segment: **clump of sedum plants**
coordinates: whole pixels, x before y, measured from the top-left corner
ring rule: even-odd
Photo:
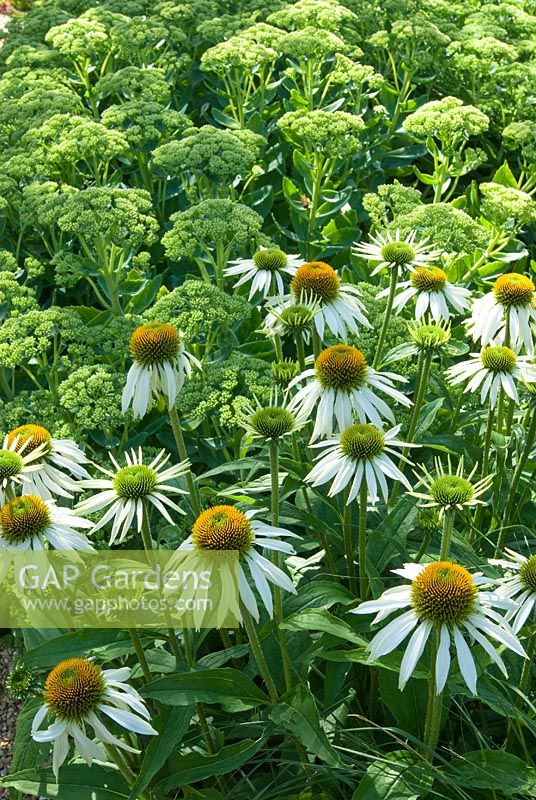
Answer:
[[[536,392],[536,115],[534,103],[536,10],[532,3],[367,3],[362,0],[187,0],[183,2],[42,0],[10,19],[0,54],[0,573],[15,551],[144,552],[149,560],[160,550],[202,558],[210,551],[236,551],[240,578],[236,627],[80,629],[26,627],[7,634],[19,655],[5,688],[22,704],[10,771],[0,782],[14,797],[245,800],[378,800],[533,797],[536,793],[536,726],[534,721]]]

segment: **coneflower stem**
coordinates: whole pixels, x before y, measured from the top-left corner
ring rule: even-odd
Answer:
[[[143,674],[145,682],[148,683],[152,680],[152,676],[150,672],[141,640],[137,630],[134,627],[129,630],[130,637],[136,653],[137,658]]]
[[[148,556],[152,566],[155,566],[154,555],[154,550],[150,530],[147,505],[145,503],[142,520],[142,538],[145,551]],[[180,650],[175,631],[171,624],[169,617],[169,613],[166,609],[166,620],[168,623],[168,638],[171,649],[175,657],[178,666],[183,660],[183,655]]]
[[[518,687],[519,693],[517,693],[514,705],[517,710],[523,701],[522,695],[526,693],[530,681],[535,652],[536,652],[536,635],[532,634],[529,645],[527,648],[527,657],[524,661]],[[505,741],[504,748],[507,752],[511,746],[514,735],[513,719],[509,716],[507,734]]]
[[[525,445],[516,465],[510,486],[509,492],[504,506],[504,510],[502,516],[502,522],[496,548],[495,559],[502,553],[504,546],[509,515],[513,506],[518,485],[525,467],[530,456],[536,437],[536,405],[532,410],[530,424],[526,436]]]
[[[464,396],[464,392],[460,390],[460,394],[456,406],[455,406],[449,429],[449,433],[454,433],[457,429],[457,425],[460,413],[463,406]]]
[[[207,751],[210,755],[214,754],[216,750],[210,731],[202,702],[196,703],[196,711],[199,721],[201,732]],[[195,664],[195,650],[192,643],[190,631],[187,627],[183,629],[184,646],[187,664],[192,670]]]
[[[489,466],[491,445],[495,416],[495,409],[491,407],[489,409],[485,435],[483,453],[481,479],[483,479],[489,475]],[[478,535],[478,532],[484,509],[484,505],[478,505],[473,522],[473,527]]]
[[[173,433],[179,455],[180,461],[188,461],[188,454],[181,426],[175,406],[172,406],[169,410],[169,415]],[[193,511],[197,517],[201,512],[201,505],[198,487],[195,482],[190,468],[186,473],[186,479],[190,495]]]
[[[285,632],[280,626],[284,617],[283,613],[282,592],[280,586],[274,585],[274,614],[277,636],[281,654],[286,690],[292,689],[292,671]],[[269,443],[271,482],[271,520],[274,527],[279,526],[279,446],[277,440],[271,439]],[[272,557],[274,565],[281,569],[281,553],[274,551]]]
[[[127,763],[119,748],[113,745],[104,742],[104,747],[111,760],[117,767],[127,782],[130,787],[133,787],[136,781],[136,776]],[[147,793],[143,792],[139,794],[140,800],[146,800],[149,796]]]
[[[312,330],[313,347],[314,359],[318,358],[322,349],[322,342],[314,324],[313,323]]]
[[[297,357],[300,369],[301,372],[305,371],[306,367],[305,360],[305,354],[303,334],[299,329],[295,334],[295,338]]]
[[[432,638],[431,657],[431,663],[428,690],[428,701],[424,733],[425,753],[427,760],[432,761],[436,750],[440,732],[442,713],[442,701],[443,693],[436,694],[436,659],[439,646],[439,640],[440,632],[437,625]]]
[[[272,703],[277,703],[279,699],[275,683],[272,677],[263,653],[254,622],[250,614],[246,608],[242,606],[242,614],[244,625],[257,666],[267,688]]]
[[[455,515],[455,511],[451,509],[445,510],[443,518],[443,526],[440,551],[439,560],[443,561],[447,560],[450,552],[450,547]]]
[[[481,479],[485,478],[489,473],[489,465],[491,444],[494,424],[494,419],[495,413],[493,408],[490,408],[489,411],[485,435]]]
[[[409,443],[413,443],[413,441],[419,418],[421,409],[424,401],[433,354],[430,349],[425,352],[420,354],[417,374],[416,378],[412,413],[406,438]],[[397,499],[400,484],[399,480],[394,482],[390,501],[391,505],[395,504]],[[398,469],[404,473],[406,463],[404,459],[408,456],[409,448],[405,447],[402,452],[402,457],[399,462]]]
[[[368,590],[368,579],[366,565],[366,549],[367,541],[366,537],[367,523],[367,504],[368,494],[366,481],[363,479],[360,486],[359,507],[359,590],[361,601],[367,600]]]
[[[357,594],[357,584],[354,559],[354,554],[352,524],[352,504],[347,502],[349,493],[345,493],[343,500],[344,505],[342,518],[344,545],[349,583],[349,587],[353,594]]]
[[[398,265],[393,265],[390,270],[390,281],[388,298],[382,325],[378,341],[372,366],[376,370],[380,364],[383,353],[384,345],[388,327],[391,315],[397,286],[398,274]]]

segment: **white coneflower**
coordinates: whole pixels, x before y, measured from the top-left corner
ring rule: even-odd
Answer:
[[[314,299],[312,294],[302,293],[298,299],[288,295],[281,298],[276,299],[268,305],[269,310],[264,320],[264,329],[269,336],[278,335],[284,337],[288,335],[302,336],[305,343],[309,343],[310,337],[311,325],[321,308],[321,302]]]
[[[57,550],[69,550],[90,551],[94,549],[84,534],[77,531],[77,528],[93,528],[92,523],[88,520],[78,516],[70,509],[58,506],[54,500],[45,500],[35,495],[23,495],[4,504],[0,510],[0,550],[44,550],[47,543]]]
[[[348,331],[358,335],[360,325],[367,328],[371,327],[367,319],[365,307],[359,299],[359,293],[356,287],[350,284],[342,284],[337,272],[329,265],[323,262],[308,262],[299,267],[291,282],[291,295],[283,299],[288,303],[302,303],[304,296],[308,298],[310,303],[315,303],[317,307],[313,322],[319,337],[323,339],[326,327],[337,337],[345,341]]]
[[[447,561],[424,564],[407,564],[393,572],[409,580],[411,584],[388,589],[379,599],[362,603],[353,613],[360,614],[376,614],[373,624],[382,621],[391,614],[409,608],[390,622],[373,638],[368,647],[371,661],[375,661],[394,650],[412,633],[400,665],[399,688],[403,689],[413,672],[432,633],[438,631],[439,643],[435,664],[436,692],[441,693],[447,680],[451,662],[451,643],[454,646],[461,674],[471,692],[476,695],[477,673],[474,658],[465,637],[475,644],[479,644],[506,676],[507,672],[503,660],[489,640],[493,639],[522,656],[526,655],[516,635],[496,609],[511,609],[514,604],[496,594],[481,589],[490,580],[480,575],[472,575],[463,566]]]
[[[440,458],[435,459],[435,474],[430,473],[424,464],[420,465],[421,472],[414,472],[418,482],[417,486],[422,486],[426,491],[409,490],[408,494],[419,499],[419,506],[423,508],[438,508],[440,518],[450,509],[461,511],[466,507],[470,508],[479,505],[485,504],[481,497],[489,490],[495,476],[489,475],[473,483],[472,480],[477,470],[478,464],[475,464],[468,476],[464,478],[464,460],[462,455],[455,470],[452,469],[450,454],[446,471]]]
[[[136,754],[140,752],[115,736],[108,728],[105,720],[106,716],[127,731],[143,735],[155,735],[159,733],[150,725],[150,715],[141,696],[126,681],[130,676],[130,669],[126,667],[117,669],[103,670],[92,661],[82,658],[72,658],[62,662],[52,669],[45,682],[43,704],[37,712],[32,723],[32,737],[36,742],[53,742],[53,771],[57,779],[61,766],[68,756],[71,737],[79,754],[91,766],[94,759],[106,760],[106,752],[99,743],[109,744]],[[48,715],[56,719],[47,729],[40,729]],[[89,739],[86,732],[86,724],[94,730],[95,740]]]
[[[231,266],[224,270],[224,276],[232,276],[241,275],[240,279],[234,284],[234,289],[251,281],[249,296],[250,301],[256,293],[260,292],[264,298],[273,293],[283,294],[285,290],[283,279],[283,274],[294,275],[298,267],[303,261],[298,255],[288,255],[278,248],[260,248],[251,259],[239,259],[231,263]]]
[[[254,519],[255,511],[244,512],[230,505],[219,505],[201,512],[194,523],[191,536],[180,546],[179,550],[234,551],[239,552],[238,585],[240,599],[247,611],[258,621],[259,613],[256,598],[249,584],[246,572],[247,570],[269,616],[273,617],[273,602],[269,582],[291,593],[297,592],[287,574],[258,551],[263,549],[291,555],[295,552],[291,544],[283,540],[297,536],[285,529],[266,524]]]
[[[309,416],[317,404],[316,418],[311,442],[322,436],[331,436],[336,428],[341,432],[352,425],[354,414],[363,423],[370,421],[378,427],[382,428],[382,417],[394,424],[395,420],[390,407],[373,390],[379,390],[397,402],[409,407],[412,401],[394,387],[394,382],[405,382],[405,378],[394,373],[377,371],[370,367],[361,351],[350,345],[335,345],[322,351],[316,360],[314,368],[306,370],[289,383],[289,389],[306,379],[307,382],[290,401],[289,408]]]
[[[295,413],[290,410],[288,397],[284,396],[280,399],[276,393],[271,394],[269,405],[261,404],[257,398],[254,403],[247,400],[237,409],[236,416],[239,423],[249,436],[266,440],[277,440],[285,436],[291,435],[304,426],[308,422],[308,417],[302,413]]]
[[[492,291],[477,300],[473,303],[471,316],[467,322],[467,329],[472,338],[483,346],[490,344],[509,344],[518,351],[523,345],[530,356],[534,353],[534,327],[536,323],[536,296],[535,285],[527,276],[516,273],[510,273],[499,276],[493,285]],[[505,340],[508,331],[509,341]]]
[[[399,283],[394,300],[393,307],[397,313],[401,312],[412,299],[416,299],[415,308],[415,319],[420,320],[429,312],[434,321],[448,320],[452,313],[449,307],[454,308],[455,312],[462,313],[470,306],[470,291],[462,287],[454,285],[448,282],[446,273],[441,269],[432,265],[423,267],[416,267],[410,275],[409,280]],[[389,296],[389,288],[378,293],[378,298]]]
[[[149,464],[144,464],[141,447],[138,452],[123,453],[128,466],[122,468],[110,453],[110,457],[115,471],[96,465],[97,469],[108,477],[84,480],[80,485],[85,489],[103,490],[78,504],[77,510],[84,514],[91,514],[105,508],[109,507],[102,517],[93,527],[93,532],[97,531],[113,520],[110,545],[118,538],[119,542],[123,541],[134,521],[139,534],[142,529],[145,502],[151,504],[171,524],[175,524],[169,513],[168,508],[178,513],[186,513],[167,496],[171,494],[187,494],[184,490],[168,483],[186,474],[189,468],[188,461],[164,468],[170,457],[163,449]]]
[[[495,408],[501,387],[512,400],[519,401],[516,382],[520,380],[527,384],[536,383],[536,367],[529,356],[518,356],[510,348],[502,346],[487,347],[480,353],[470,353],[470,359],[457,364],[447,370],[446,376],[450,383],[454,385],[468,381],[463,392],[475,392],[480,391],[480,397],[482,404],[489,397],[491,406]]]
[[[34,449],[28,449],[30,439],[26,439],[26,446],[18,447],[19,443],[17,438],[10,440],[8,434],[4,439],[3,446],[0,450],[0,504],[3,505],[8,499],[12,499],[17,489],[21,488],[25,483],[29,483],[29,473],[39,469],[38,461],[46,454],[48,448],[46,441]]]
[[[166,399],[168,408],[173,408],[178,392],[184,384],[185,377],[191,375],[193,365],[200,369],[202,365],[194,356],[186,352],[180,334],[172,324],[151,322],[138,327],[133,333],[130,340],[130,351],[134,362],[129,371],[122,397],[123,414],[131,404],[134,417],[140,418],[145,415],[153,399],[157,399],[162,396]]]
[[[351,248],[354,255],[378,263],[371,273],[372,276],[378,273],[385,268],[403,267],[413,272],[419,267],[426,267],[438,259],[441,255],[441,250],[437,250],[430,246],[428,238],[422,238],[417,242],[417,231],[411,231],[406,237],[402,237],[397,229],[394,235],[389,232],[371,235],[368,243],[358,243]]]
[[[28,472],[24,490],[30,491],[48,500],[57,495],[71,499],[75,493],[79,491],[78,480],[90,476],[84,466],[88,461],[84,453],[72,439],[55,439],[46,428],[32,423],[17,427],[8,433],[4,443],[7,448],[28,459],[33,452],[32,470]]]
[[[509,559],[490,559],[490,563],[501,567],[513,574],[501,582],[496,594],[516,602],[516,607],[507,612],[506,618],[512,625],[514,631],[518,633],[528,619],[536,603],[536,555],[526,557],[508,548],[504,550]]]
[[[399,441],[396,437],[402,426],[398,425],[384,433],[372,424],[356,424],[348,428],[337,438],[327,440],[312,446],[325,448],[316,459],[317,463],[304,479],[315,487],[333,480],[327,496],[333,496],[343,490],[352,482],[346,504],[350,503],[358,496],[362,481],[366,483],[369,500],[375,505],[379,493],[387,503],[388,497],[387,478],[402,482],[408,490],[412,486],[388,455],[392,455],[409,462],[397,449],[412,446],[407,443]]]

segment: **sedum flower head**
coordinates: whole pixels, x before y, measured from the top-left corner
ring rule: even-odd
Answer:
[[[101,118],[102,124],[107,128],[118,131],[123,135],[132,150],[142,150],[146,148],[151,148],[178,135],[191,126],[191,121],[185,114],[166,107],[150,100],[135,100],[110,106],[103,111]]]
[[[123,416],[121,412],[121,396],[124,380],[123,374],[116,372],[111,366],[100,364],[82,366],[73,370],[70,375],[58,386],[59,403],[73,418],[75,424],[79,429],[87,431],[112,431],[123,422]]]
[[[306,61],[312,59],[321,60],[336,53],[344,53],[349,50],[348,46],[339,36],[325,29],[320,37],[317,28],[307,27],[286,34],[279,39],[278,47],[283,54],[299,61]]]
[[[54,211],[57,215],[57,225],[62,231],[79,235],[83,239],[103,236],[118,247],[125,248],[138,248],[143,245],[150,245],[156,241],[159,226],[153,215],[153,205],[151,197],[147,191],[135,188],[122,188],[92,187],[64,195],[58,196],[54,206]]]
[[[305,28],[314,27],[323,34],[327,31],[342,32],[348,26],[356,27],[359,20],[358,16],[349,8],[335,0],[298,0],[296,3],[284,6],[281,10],[275,11],[266,20],[271,24],[289,30],[300,30]]]
[[[127,66],[106,74],[99,78],[95,86],[95,91],[101,99],[116,98],[120,101],[124,100],[133,101],[139,100],[156,102],[166,105],[170,100],[170,85],[163,72],[156,68],[148,67]]]
[[[60,52],[64,56],[73,61],[83,60],[98,61],[103,57],[110,48],[110,41],[105,26],[99,22],[81,18],[69,20],[63,24],[50,28],[44,40]]]
[[[404,126],[407,131],[419,136],[436,138],[443,141],[447,141],[479,135],[488,129],[489,119],[486,115],[474,106],[466,105],[458,98],[449,96],[444,98],[426,103],[404,120]]]
[[[188,279],[179,287],[158,297],[156,301],[143,315],[145,320],[173,324],[184,333],[184,340],[190,342],[209,337],[210,332],[219,329],[220,342],[223,335],[222,329],[227,329],[239,322],[248,320],[252,312],[252,307],[245,298],[239,295],[230,295],[215,286],[196,279]]]
[[[344,51],[339,51],[336,55],[334,66],[330,71],[329,77],[332,84],[336,86],[345,86],[349,84],[355,87],[361,87],[366,84],[369,91],[378,91],[383,85],[385,81],[384,77],[375,71],[371,65],[361,63],[355,59],[355,55],[351,58],[344,54]]]
[[[240,35],[237,35],[206,50],[201,57],[200,66],[202,71],[213,72],[221,76],[225,76],[229,70],[236,69],[247,73],[275,62],[278,55],[276,50],[271,47]]]
[[[222,130],[210,125],[205,125],[200,128],[187,129],[179,139],[162,145],[153,152],[153,165],[168,175],[179,175],[183,172],[198,177],[203,177],[211,186],[226,187],[238,177],[245,178],[251,171],[256,161],[257,149],[250,147],[230,130]]]
[[[403,214],[396,219],[396,226],[402,236],[406,236],[413,230],[418,229],[422,235],[430,238],[434,245],[447,253],[469,254],[478,249],[484,249],[488,246],[490,235],[486,229],[465,212],[447,203],[417,205],[409,213]]]
[[[536,221],[536,203],[528,193],[516,188],[488,182],[480,184],[480,190],[483,196],[481,207],[482,215],[498,227],[505,226],[512,226],[517,227],[525,225],[534,225]]]
[[[238,425],[237,408],[246,398],[253,402],[256,397],[262,403],[268,405],[274,385],[271,366],[267,361],[238,352],[234,352],[222,362],[205,362],[203,375],[194,375],[183,388],[178,397],[177,404],[184,416],[189,416],[196,421],[213,415],[223,427],[229,427]]]
[[[320,152],[329,157],[351,157],[362,149],[362,144],[359,137],[360,132],[364,129],[364,123],[360,116],[341,111],[331,111],[315,110],[306,112],[300,111],[291,111],[286,113],[278,120],[277,125],[285,137],[291,142],[308,152]]]
[[[167,256],[173,259],[184,257],[192,258],[221,245],[227,248],[232,245],[238,250],[242,250],[260,237],[263,221],[262,217],[246,205],[227,199],[206,199],[184,211],[177,212],[170,217],[173,226],[162,238]]]

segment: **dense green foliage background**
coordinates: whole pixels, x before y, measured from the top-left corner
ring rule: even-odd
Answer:
[[[46,426],[55,436],[74,438],[95,462],[134,446],[175,450],[167,418],[157,406],[141,422],[120,411],[132,330],[146,321],[174,322],[205,369],[185,385],[176,402],[204,506],[223,501],[269,503],[267,448],[245,441],[237,416],[246,398],[268,403],[273,388],[288,383],[270,339],[261,332],[262,310],[222,272],[232,258],[251,257],[258,247],[273,244],[309,260],[324,259],[360,288],[372,327],[352,342],[371,358],[386,307],[375,295],[387,282],[351,253],[351,245],[376,229],[419,231],[444,251],[448,279],[487,292],[490,279],[507,270],[533,272],[536,174],[536,8],[533,3],[335,0],[271,1],[59,0],[40,3],[11,21],[0,54],[0,427],[5,432],[28,421]],[[344,584],[339,504],[322,492],[302,493],[308,458],[305,436],[298,436],[298,449],[285,445],[281,453],[282,523],[302,537],[291,565],[300,592],[284,600],[285,621],[296,684],[286,695],[273,623],[262,618],[260,637],[282,697],[276,707],[267,703],[245,638],[232,632],[230,648],[212,631],[197,636],[195,681],[185,664],[180,672],[156,633],[142,635],[149,665],[159,683],[156,725],[162,735],[141,752],[140,783],[132,791],[112,767],[74,762],[63,768],[59,789],[47,767],[39,770],[48,750],[29,739],[29,726],[39,700],[30,695],[21,714],[9,787],[16,798],[25,793],[68,800],[135,798],[145,788],[151,797],[388,800],[439,798],[503,799],[536,795],[536,732],[532,690],[518,702],[519,658],[507,655],[510,684],[482,656],[478,699],[455,677],[450,685],[438,756],[433,767],[419,753],[426,696],[426,669],[420,669],[402,694],[396,689],[400,654],[386,658],[370,703],[366,646],[370,622],[344,613],[356,600]],[[468,468],[480,459],[485,411],[474,398],[458,407],[459,391],[447,387],[442,369],[469,349],[462,325],[454,325],[451,354],[434,360],[416,436],[421,463],[448,452],[465,456]],[[430,556],[437,556],[439,521],[402,494],[396,505],[369,515],[368,569],[375,595],[391,580],[389,569],[415,557],[425,540]],[[494,484],[491,500],[476,528],[469,514],[461,515],[453,544],[455,557],[472,569],[480,569],[492,553],[515,459],[527,434],[516,416],[510,436],[494,437]],[[136,666],[129,636],[112,632],[42,632],[25,630],[23,662],[40,680],[62,658],[80,654]],[[534,535],[533,459],[529,459],[508,530],[509,543]],[[191,512],[174,527],[155,519],[154,534],[162,546],[177,547],[191,527]],[[195,714],[198,700],[205,702],[217,753],[206,754]],[[387,351],[407,341],[405,319],[394,317],[389,325]],[[430,108],[403,124],[416,109],[445,97],[460,98],[437,117]],[[395,364],[412,388],[416,361],[408,356]],[[285,359],[296,359],[293,341],[283,342]],[[516,731],[503,749],[509,719]],[[397,418],[407,429],[408,411],[398,411]],[[125,546],[140,546],[134,533]]]

